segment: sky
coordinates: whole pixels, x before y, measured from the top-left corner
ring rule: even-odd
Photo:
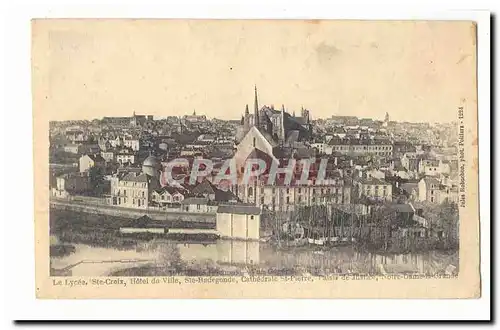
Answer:
[[[237,21],[185,20],[66,20],[38,20],[33,23],[32,63],[34,79],[34,102],[50,114],[51,120],[90,119],[106,116],[130,116],[133,112],[161,117],[191,114],[194,110],[211,118],[240,119],[246,104],[253,110],[254,84],[258,87],[260,105],[273,105],[279,109],[283,103],[287,111],[299,114],[302,106],[310,110],[313,119],[344,115],[382,119],[387,111],[391,120],[421,122],[448,122],[456,119],[458,106],[466,102],[476,103],[475,48],[475,29],[471,22],[419,21],[295,21],[291,20],[271,21],[259,20]]]

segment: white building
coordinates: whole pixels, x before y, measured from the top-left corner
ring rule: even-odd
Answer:
[[[446,186],[440,183],[436,178],[432,177],[424,177],[419,181],[418,186],[418,201],[425,201],[436,204],[440,204],[446,201],[456,203],[458,203],[458,188],[456,185]]]
[[[79,166],[80,172],[85,172],[89,170],[90,168],[94,167],[103,168],[105,165],[105,160],[101,155],[97,155],[88,154],[81,156],[79,160]]]
[[[189,197],[184,199],[181,203],[182,211],[192,213],[215,213],[217,210],[217,205],[211,202],[208,198],[196,197]]]
[[[436,179],[432,177],[424,177],[419,181],[418,186],[418,201],[425,201],[433,203],[439,203],[440,201],[439,195],[440,189],[440,182]]]
[[[140,147],[140,143],[139,139],[124,139],[123,144],[126,147],[130,148],[134,151],[139,151]]]
[[[364,196],[371,199],[382,201],[392,201],[392,185],[385,181],[379,179],[373,178],[362,178],[357,181],[358,197]]]
[[[331,147],[331,153],[336,153],[354,155],[374,155],[386,157],[392,157],[393,151],[393,147],[390,141],[382,140],[360,139],[341,139],[333,138],[328,144],[329,148],[327,149],[325,146],[325,153],[329,154]]]
[[[136,162],[136,156],[134,153],[124,152],[122,153],[120,153],[116,154],[116,161],[121,164],[135,164]]]
[[[221,237],[236,239],[251,240],[258,240],[260,237],[260,225],[261,209],[252,205],[238,204],[231,205],[220,205],[217,210],[216,221],[216,228]]]

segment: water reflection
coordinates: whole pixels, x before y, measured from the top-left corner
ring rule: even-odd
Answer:
[[[279,249],[266,243],[225,240],[219,240],[209,243],[182,243],[163,240],[157,240],[145,243],[140,243],[135,247],[127,250],[123,250],[110,247],[93,247],[83,244],[75,244],[76,250],[72,255],[59,258],[51,257],[51,266],[56,269],[71,269],[71,275],[104,276],[116,271],[145,265],[170,269],[187,264],[198,264],[209,263],[217,265],[230,265],[243,269],[250,265],[256,266],[264,272],[268,272],[272,269],[292,269],[305,273],[312,273],[317,275],[335,273],[381,274],[400,273],[413,273],[428,274],[443,273],[449,265],[458,266],[458,253],[447,254],[434,251],[426,253],[391,255],[384,255],[357,251],[350,247],[341,247],[315,251],[308,247],[288,249]]]
[[[189,243],[177,245],[182,260],[187,261],[197,261],[210,260],[218,263],[235,264],[258,264],[260,261],[260,243],[258,242],[237,241],[227,240],[219,240],[212,244],[195,244]]]

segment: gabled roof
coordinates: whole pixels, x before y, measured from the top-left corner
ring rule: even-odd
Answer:
[[[438,180],[432,177],[425,176],[422,180],[424,180],[425,184],[428,185],[438,185],[441,183]]]
[[[194,194],[215,194],[215,190],[217,189],[212,183],[205,179],[201,182],[201,183],[195,186],[191,191]]]
[[[247,157],[245,161],[246,161],[250,159],[258,159],[263,160],[265,161],[267,165],[269,165],[274,161],[272,157],[263,151],[257,148],[253,148],[252,150]]]
[[[82,157],[87,156],[89,157],[89,158],[95,162],[105,162],[104,158],[99,154],[87,154]]]
[[[159,194],[167,193],[171,195],[179,194],[184,195],[186,194],[186,191],[183,189],[175,187],[167,186],[165,186],[163,187],[154,191],[157,192]]]

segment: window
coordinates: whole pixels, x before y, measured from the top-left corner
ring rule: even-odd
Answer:
[[[261,197],[260,202],[260,204],[264,204],[264,197]]]
[[[298,188],[298,193],[300,194],[302,192],[301,188]]]
[[[250,187],[248,189],[248,196],[251,197],[253,196],[253,189],[254,188]]]
[[[287,195],[288,194],[290,193],[290,189],[288,187],[286,190]]]
[[[254,136],[253,141],[253,147],[256,147],[256,139]]]
[[[302,202],[302,198],[300,195],[298,198],[298,202],[301,203]]]
[[[144,195],[144,190],[142,193],[142,198],[146,197]]]
[[[264,194],[264,188],[261,188],[260,191],[261,194]]]
[[[291,203],[290,202],[290,197],[287,197],[286,200],[287,204]]]
[[[253,214],[252,216],[251,214],[250,219],[253,220],[254,218]]]
[[[197,210],[200,210],[201,209],[201,205],[197,204]]]
[[[434,197],[431,197],[430,200],[432,202],[434,202]]]

